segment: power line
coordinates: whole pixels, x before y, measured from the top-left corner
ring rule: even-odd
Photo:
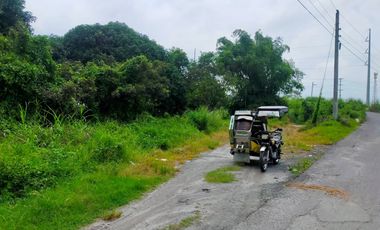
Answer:
[[[330,15],[330,11],[329,13],[328,11],[324,6],[319,0],[317,0],[317,1],[321,7],[327,14],[330,18],[330,19],[334,20],[333,16]]]
[[[321,12],[311,0],[308,0],[310,3],[319,14],[327,23],[331,28],[331,29],[335,28],[333,26],[325,16]]]
[[[332,5],[334,8],[334,9],[338,9],[337,8],[333,1],[331,0],[329,0]]]
[[[341,41],[342,40],[346,42],[354,49],[355,49],[355,51],[362,54],[363,56],[363,51],[360,50],[356,47],[348,40],[343,37],[341,37]]]
[[[331,35],[335,34],[331,32],[327,27],[327,26],[322,23],[300,0],[297,0],[298,3],[314,18],[327,32]],[[343,43],[340,44],[347,49],[350,53],[363,63],[367,62],[362,58],[350,48],[346,45]],[[344,38],[341,39],[348,43],[351,47],[354,47],[353,44],[346,39]],[[337,8],[333,1],[331,0],[329,0],[331,4],[335,9]],[[370,68],[376,71],[378,70],[372,67]],[[358,50],[356,47],[356,51],[358,52]],[[360,51],[359,53],[361,53]]]
[[[343,48],[344,47],[353,55],[358,59],[364,63],[367,62],[360,57],[343,43],[342,44]]]
[[[324,27],[324,28],[328,33],[333,34],[318,18],[299,0],[297,0],[305,10],[307,10],[308,13],[316,20],[317,20],[318,23],[323,27]]]
[[[361,36],[361,38],[365,39],[365,37],[353,24],[348,21],[349,20],[345,18],[344,15],[341,15],[342,17],[354,30],[356,32]]]

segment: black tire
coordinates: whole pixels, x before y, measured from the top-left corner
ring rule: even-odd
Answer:
[[[268,167],[269,150],[268,149],[264,150],[266,151],[260,152],[260,167],[262,172],[266,172],[266,171]]]
[[[279,164],[280,160],[280,151],[278,148],[275,152],[274,150],[274,158],[272,160],[274,165],[275,165]]]

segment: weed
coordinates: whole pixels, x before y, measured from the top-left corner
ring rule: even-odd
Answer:
[[[228,183],[232,182],[236,180],[235,176],[231,173],[229,172],[235,171],[239,171],[241,168],[238,166],[227,166],[229,167],[225,167],[217,169],[207,173],[205,176],[205,180],[210,183]]]
[[[318,159],[314,157],[305,157],[307,158],[302,158],[297,161],[297,163],[289,167],[289,171],[294,175],[298,176],[304,172],[309,168],[311,167],[313,163]]]
[[[111,210],[113,211],[109,211],[104,214],[102,218],[105,221],[112,221],[117,219],[121,217],[122,213],[120,210]]]
[[[20,105],[19,106],[19,113],[22,126],[23,125],[27,124],[26,123],[27,113],[28,108],[28,104],[26,102],[25,107],[25,108]]]
[[[178,224],[173,224],[166,227],[162,230],[180,230],[185,229],[191,226],[197,222],[199,222],[201,218],[200,212],[198,211],[197,210],[194,214],[186,218],[181,220]]]

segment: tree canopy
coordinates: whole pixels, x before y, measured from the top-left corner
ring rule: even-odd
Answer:
[[[166,52],[164,48],[151,40],[145,35],[138,33],[123,23],[117,22],[111,22],[106,25],[94,24],[96,25],[81,25],[74,28],[64,35],[62,39],[59,39],[59,37],[53,36],[52,41],[55,57],[59,60],[65,59],[79,61],[86,63],[92,61],[102,61],[106,63],[120,62],[139,55],[145,55],[147,58],[152,59],[164,60],[166,56]]]
[[[29,28],[31,28],[29,24],[35,20],[35,18],[32,14],[32,13],[24,10],[25,0],[1,0],[0,3],[0,34],[4,34],[8,33],[11,28],[16,26],[18,23],[26,26]]]
[[[167,114],[179,114],[189,109],[193,109],[203,106],[213,109],[223,107],[231,110],[244,108],[251,109],[257,106],[280,103],[280,95],[296,94],[303,89],[301,82],[303,74],[281,56],[289,49],[280,39],[272,39],[257,32],[253,38],[244,30],[236,30],[232,41],[224,37],[219,39],[216,52],[202,53],[198,60],[190,61],[184,51],[178,48],[165,49],[144,35],[136,32],[123,23],[111,22],[106,25],[79,25],[63,36],[45,36],[33,35],[28,27],[33,18],[31,13],[24,11],[24,0],[6,0],[0,2],[0,30],[0,117],[17,117],[20,107],[28,106],[28,112],[38,117],[53,119],[55,115],[82,118],[94,117],[100,119],[132,120],[145,113],[160,116]]]
[[[253,108],[260,105],[271,104],[275,104],[279,102],[279,97],[280,93],[289,94],[295,91],[300,91],[304,88],[300,81],[303,73],[299,71],[287,61],[282,58],[282,55],[289,49],[288,46],[284,45],[281,39],[277,39],[273,40],[272,38],[263,36],[261,32],[256,32],[254,39],[246,32],[242,30],[236,30],[233,34],[235,41],[231,41],[224,37],[219,39],[216,60],[219,68],[225,79],[229,84],[231,93],[233,97],[233,108]]]

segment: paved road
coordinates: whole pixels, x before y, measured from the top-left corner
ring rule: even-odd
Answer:
[[[346,192],[346,197],[340,197],[332,196],[320,191],[304,190],[289,188],[282,189],[278,196],[270,201],[247,219],[233,229],[342,229],[346,230],[355,229],[380,229],[380,114],[368,113],[367,122],[363,124],[359,130],[329,150],[327,154],[302,176],[296,180],[299,184],[327,186]]]
[[[232,158],[228,153],[228,147],[226,146],[204,154],[199,158],[184,165],[179,175],[149,194],[142,200],[122,208],[123,214],[121,218],[113,222],[107,223],[101,221],[93,224],[87,229],[160,229],[200,212],[201,221],[188,229],[346,229],[380,229],[380,177],[378,177],[380,161],[380,115],[369,113],[367,122],[355,133],[328,150],[327,154],[303,175],[294,181],[286,168],[289,162],[283,162],[276,166],[270,167],[266,173],[261,173],[259,167],[243,166],[242,170],[235,173],[238,181],[227,184],[209,184],[203,180],[203,175],[207,172],[220,167],[232,164]],[[296,184],[300,188],[288,187],[289,180]]]

